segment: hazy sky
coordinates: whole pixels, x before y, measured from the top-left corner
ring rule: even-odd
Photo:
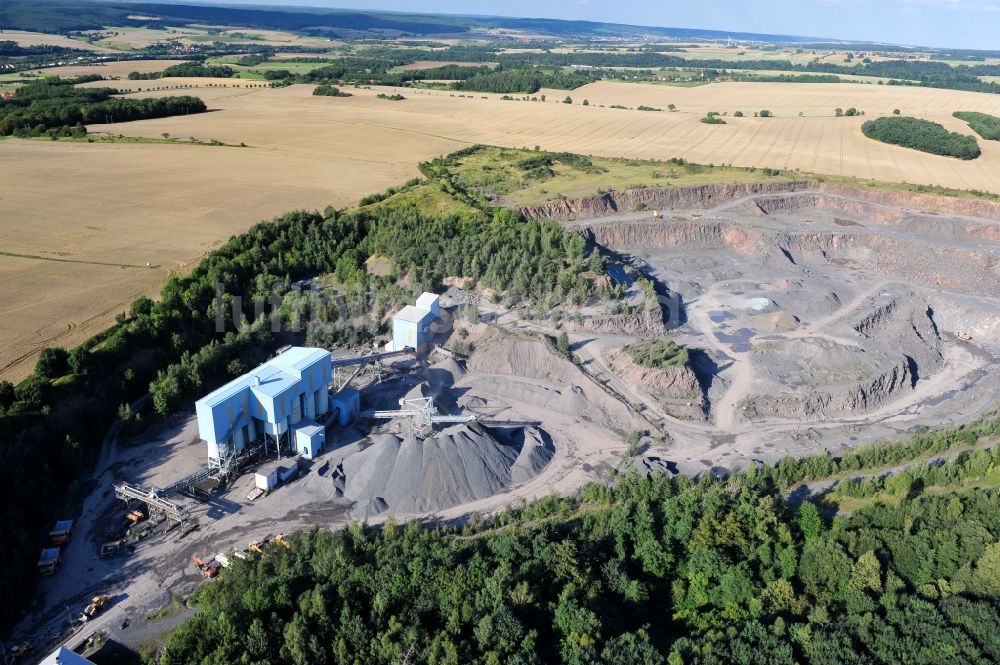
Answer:
[[[1000,0],[707,0],[700,2],[672,2],[661,0],[428,0],[418,2],[394,0],[222,0],[244,4],[316,6],[406,11],[590,20],[643,25],[697,28],[879,41],[901,44],[963,48],[1000,49]]]

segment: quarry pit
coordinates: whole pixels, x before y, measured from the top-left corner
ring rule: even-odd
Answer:
[[[612,257],[657,283],[665,325],[659,335],[697,352],[690,366],[702,389],[702,412],[694,417],[664,407],[663,377],[654,386],[616,360],[614,342],[596,336],[588,354],[618,380],[619,389],[660,408],[659,422],[670,445],[659,453],[684,472],[723,471],[826,450],[835,454],[863,442],[891,438],[920,428],[962,424],[995,407],[1000,388],[1000,206],[985,202],[801,183],[618,192],[547,209],[527,209],[528,217],[558,217]]]

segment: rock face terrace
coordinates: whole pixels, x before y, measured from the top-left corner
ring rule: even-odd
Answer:
[[[674,297],[676,326],[666,334],[680,344],[705,351],[694,365],[704,392],[704,419],[665,410],[663,426],[675,444],[676,461],[740,467],[755,459],[773,459],[785,453],[803,454],[818,448],[837,450],[924,426],[965,422],[993,406],[1000,387],[1000,207],[993,203],[807,183],[788,182],[624,191],[524,210],[530,218],[560,217],[594,243],[629,261]],[[656,392],[633,372],[627,376],[639,379],[635,394]],[[660,211],[657,219],[650,212],[614,214],[639,209]]]

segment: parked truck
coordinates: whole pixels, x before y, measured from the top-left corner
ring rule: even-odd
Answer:
[[[193,556],[192,559],[195,564],[206,578],[213,578],[217,576],[223,565],[218,560],[214,559],[206,561],[197,556]]]

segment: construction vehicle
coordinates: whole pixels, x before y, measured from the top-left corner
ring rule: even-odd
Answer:
[[[134,510],[129,512],[126,516],[127,521],[132,524],[136,524],[140,522],[145,519],[145,515],[139,510]]]
[[[49,534],[50,542],[53,545],[62,545],[68,543],[72,534],[73,520],[65,520],[56,522]]]
[[[261,553],[263,552],[263,548],[267,546],[276,537],[272,534],[269,534],[263,538],[258,540],[254,540],[250,541],[249,545],[249,549],[254,552]]]
[[[87,622],[99,613],[110,601],[109,595],[99,595],[92,598],[91,602],[84,609],[79,618],[81,622]]]
[[[206,578],[213,578],[217,576],[222,567],[221,563],[215,559],[213,559],[206,561],[197,556],[193,556],[192,559],[195,564]]]
[[[39,573],[44,576],[50,576],[55,574],[59,565],[61,557],[61,551],[59,547],[47,548],[42,550],[37,564]]]
[[[273,541],[291,551],[291,544],[284,538],[283,534],[278,534]]]
[[[8,652],[9,657],[15,660],[19,659],[31,653],[33,647],[30,641],[24,641],[11,647]]]
[[[653,210],[652,215],[652,219],[656,220],[660,218],[660,214],[658,210]]]
[[[966,332],[959,330],[955,332],[956,337],[961,340],[967,342],[972,342],[972,336]]]

